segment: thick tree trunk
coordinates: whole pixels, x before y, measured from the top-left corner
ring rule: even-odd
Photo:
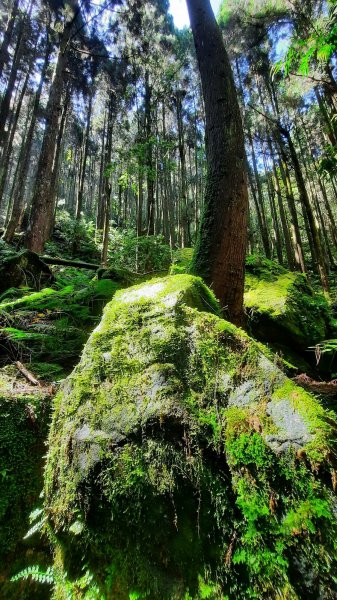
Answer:
[[[53,196],[51,188],[51,184],[56,152],[58,135],[62,113],[62,98],[64,86],[64,81],[68,60],[68,46],[75,18],[66,23],[63,33],[53,80],[50,90],[46,113],[46,125],[39,160],[28,229],[25,242],[27,248],[38,253],[43,251],[45,243],[48,239],[50,229],[51,215],[53,211]]]
[[[53,168],[50,183],[50,201],[51,207],[48,216],[49,221],[46,232],[47,238],[48,240],[52,235],[54,225],[56,210],[58,190],[58,178],[60,166],[60,157],[62,153],[63,141],[66,126],[70,96],[70,94],[67,90],[63,103],[62,113],[56,144]]]
[[[209,0],[187,0],[196,51],[201,77],[206,117],[206,131],[207,175],[204,210],[193,262],[193,271],[204,278],[214,291],[229,319],[238,324],[243,322],[244,267],[247,239],[247,223],[248,201],[247,180],[245,168],[245,152],[241,117],[232,73],[228,57],[225,50],[221,34],[216,22]]]

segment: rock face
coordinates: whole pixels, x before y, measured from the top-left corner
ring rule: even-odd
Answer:
[[[324,297],[313,292],[304,275],[288,271],[276,263],[263,258],[248,257],[246,267],[244,304],[248,315],[250,330],[255,337],[262,341],[288,346],[294,350],[299,352],[306,351],[308,347],[328,337],[331,317],[328,305]]]
[[[336,598],[336,522],[334,457],[336,450],[336,423],[332,415],[324,410],[315,398],[292,383],[274,363],[265,348],[236,327],[220,318],[216,300],[199,279],[186,275],[175,275],[118,292],[106,308],[101,322],[87,342],[80,363],[66,381],[55,401],[45,476],[45,510],[55,555],[55,599],[82,598],[173,600],[243,598]]]

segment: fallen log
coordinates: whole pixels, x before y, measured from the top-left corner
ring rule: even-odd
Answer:
[[[101,266],[98,264],[90,263],[79,261],[71,260],[40,255],[40,259],[44,261],[47,264],[55,265],[68,266],[86,269],[91,270],[97,270]]]

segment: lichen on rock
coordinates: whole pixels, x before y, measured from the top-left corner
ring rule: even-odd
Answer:
[[[55,599],[84,598],[173,600],[243,598],[272,598],[277,589],[280,598],[333,597],[336,592],[336,514],[333,487],[337,429],[333,415],[325,411],[314,397],[292,383],[270,358],[270,353],[241,330],[221,319],[216,300],[200,279],[187,275],[174,275],[118,292],[106,308],[101,322],[87,342],[80,363],[66,381],[55,400],[45,475],[45,506],[49,533],[55,552]]]

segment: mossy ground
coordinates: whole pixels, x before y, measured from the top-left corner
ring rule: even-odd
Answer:
[[[30,564],[38,563],[43,568],[51,559],[48,544],[42,543],[37,534],[28,540],[23,539],[29,528],[29,513],[41,503],[40,495],[43,485],[43,458],[46,452],[45,444],[50,420],[51,395],[57,386],[44,385],[44,382],[57,382],[63,379],[73,368],[90,333],[99,320],[104,305],[109,301],[120,286],[119,282],[108,280],[97,281],[91,272],[84,273],[72,268],[59,268],[55,270],[54,288],[45,288],[37,292],[25,287],[8,289],[2,296],[0,307],[0,437],[0,597],[5,600],[45,599],[49,596],[48,587],[32,583],[31,579],[11,583],[8,579]],[[41,387],[31,385],[20,373],[14,361],[21,361],[41,383]]]
[[[0,565],[0,597],[4,600],[11,599],[24,600],[45,598],[45,590],[31,582],[23,586],[22,582],[16,584],[10,583],[9,578],[21,569],[35,561],[44,563],[48,554],[48,546],[42,544],[38,537],[25,541],[24,537],[29,528],[29,514],[34,506],[41,502],[39,498],[43,483],[43,457],[45,453],[45,440],[47,435],[51,405],[49,394],[42,389],[29,385],[25,379],[19,377],[16,368],[6,367],[0,370]]]
[[[44,378],[53,374],[67,372],[73,367],[90,332],[99,318],[104,304],[110,300],[120,285],[110,280],[85,280],[85,286],[82,279],[82,286],[67,285],[60,289],[46,288],[36,293],[27,293],[23,296],[15,299],[5,299],[0,305],[0,336],[1,342],[0,359],[4,365],[9,360],[21,360],[32,365]],[[51,364],[50,368],[40,366],[44,364]]]
[[[335,596],[336,557],[335,479],[336,421],[312,396],[290,382],[270,359],[270,353],[240,330],[219,317],[217,301],[199,279],[186,275],[176,275],[118,292],[85,347],[82,358],[56,398],[45,478],[45,508],[49,533],[55,552],[55,597],[59,600],[70,597],[84,598],[173,600],[211,598],[326,598]]]

